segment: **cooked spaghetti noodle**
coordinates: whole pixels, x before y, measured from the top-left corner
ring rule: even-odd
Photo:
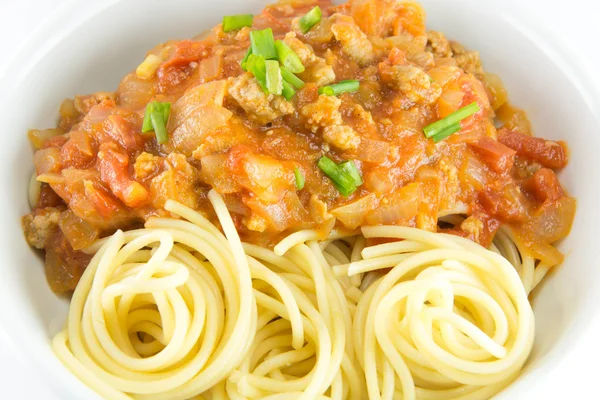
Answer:
[[[53,345],[57,355],[74,374],[104,397],[112,399],[143,398],[186,399],[208,390],[227,377],[245,356],[256,327],[256,303],[253,296],[248,264],[234,227],[220,196],[213,192],[211,198],[228,240],[209,222],[197,213],[174,202],[165,205],[169,210],[189,220],[156,219],[147,222],[147,228],[124,233],[119,231],[103,243],[88,267],[73,296],[66,328],[55,337]]]
[[[73,373],[102,396],[112,399],[185,399],[197,396],[207,399],[359,399],[366,398],[447,399],[452,398],[485,399],[502,389],[517,376],[531,349],[533,337],[533,315],[518,273],[507,259],[463,238],[403,227],[371,227],[350,234],[334,233],[326,240],[317,241],[317,232],[306,232],[288,237],[274,251],[240,242],[221,196],[212,190],[209,196],[227,237],[202,216],[178,203],[169,202],[166,209],[188,221],[162,218],[148,220],[145,229],[117,233],[87,249],[95,255],[73,297],[66,328],[52,341],[57,355]],[[400,240],[366,247],[368,239],[373,237]]]

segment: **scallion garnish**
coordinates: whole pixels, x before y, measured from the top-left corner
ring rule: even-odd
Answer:
[[[255,77],[261,87],[263,91],[268,92],[267,86],[266,75],[266,65],[264,57],[254,54],[250,54],[246,63],[247,71],[251,72]]]
[[[288,101],[296,94],[296,90],[294,88],[290,83],[285,80],[283,80],[282,85],[282,94]]]
[[[225,16],[223,17],[222,28],[224,32],[228,32],[240,29],[244,27],[251,27],[253,22],[253,14],[240,14],[242,15]]]
[[[252,47],[251,45],[248,49],[248,50],[245,55],[240,64],[242,69],[246,71],[247,69],[246,63],[247,63],[248,58],[252,53]]]
[[[458,130],[460,130],[460,121],[474,114],[480,110],[480,108],[476,101],[456,111],[444,118],[427,126],[423,129],[425,136],[428,138],[439,135],[443,133],[446,134],[446,137],[455,132],[449,133],[450,131],[446,128],[452,127],[456,127],[456,124],[459,124]]]
[[[354,162],[355,161],[350,160],[342,163],[339,166],[341,169],[352,177],[356,186],[360,186],[363,182],[360,174]]]
[[[250,36],[252,51],[253,54],[261,56],[266,60],[271,59],[277,59],[277,54],[275,48],[275,44],[272,29],[268,28],[263,30],[255,31],[250,32]]]
[[[157,101],[147,104],[145,112],[142,127],[142,132],[147,132],[154,131],[158,142],[162,144],[168,142],[168,135],[166,129],[170,113],[171,103],[167,102],[155,102]]]
[[[300,19],[299,24],[301,31],[305,34],[310,31],[313,26],[320,22],[322,16],[322,12],[319,6],[317,6],[312,9]]]
[[[300,73],[304,72],[305,68],[297,54],[285,43],[278,39],[275,43],[275,47],[278,59],[282,66],[286,67],[290,72],[295,73]]]
[[[338,95],[347,92],[356,92],[360,86],[360,82],[357,80],[346,80],[335,84],[319,88],[318,93],[332,96],[333,95]]]
[[[303,88],[305,84],[304,82],[289,70],[283,66],[281,66],[281,74],[284,80],[291,84],[294,88],[299,89]]]
[[[295,185],[297,190],[301,190],[303,189],[305,184],[305,180],[304,175],[303,175],[301,170],[297,167],[295,167],[294,171],[295,181]]]
[[[436,143],[437,143],[442,140],[459,131],[460,131],[461,127],[460,122],[451,125],[441,131],[435,135],[430,138]]]
[[[266,72],[266,85],[268,93],[277,95],[281,95],[283,88],[282,84],[283,80],[279,64],[279,62],[275,60],[265,60]]]
[[[319,160],[317,165],[327,177],[331,179],[334,185],[342,195],[346,197],[352,194],[357,188],[356,182],[354,178],[340,166],[326,156],[322,156]]]

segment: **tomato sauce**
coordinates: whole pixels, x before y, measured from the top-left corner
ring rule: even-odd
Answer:
[[[567,235],[575,212],[575,201],[567,196],[554,173],[568,164],[567,144],[533,137],[525,113],[510,105],[499,77],[484,72],[477,52],[469,51],[438,32],[426,31],[424,11],[416,4],[377,0],[356,0],[338,7],[326,1],[284,1],[269,6],[255,17],[253,27],[225,33],[220,25],[193,39],[165,42],[147,53],[160,63],[143,78],[135,70],[124,77],[115,93],[99,93],[64,101],[56,135],[40,141],[35,158],[36,173],[44,188],[34,211],[22,223],[28,238],[35,237],[37,246],[48,249],[47,266],[49,280],[83,272],[78,249],[117,230],[140,226],[151,216],[169,216],[163,205],[170,198],[214,218],[206,195],[212,187],[223,195],[242,239],[270,247],[287,234],[300,230],[331,228],[352,230],[365,225],[398,224],[430,230],[445,230],[488,246],[500,224],[508,224],[528,243],[540,242],[549,244]],[[307,70],[297,75],[307,84],[289,101],[278,95],[265,95],[253,76],[239,66],[250,44],[250,30],[269,28],[296,53]],[[364,183],[345,198],[317,166],[318,159],[325,155],[336,162],[354,160]],[[169,143],[158,144],[153,133],[141,133],[145,106],[152,101],[171,102],[172,107],[167,127]],[[422,129],[475,101],[480,111],[460,121],[460,131],[438,143],[425,137]],[[319,95],[318,87],[349,79],[360,80],[360,90],[335,96]],[[299,30],[298,19],[318,3],[323,11],[322,20],[305,35]],[[463,214],[465,222],[448,230],[438,226],[440,216]],[[52,286],[58,293],[74,289],[78,277]],[[295,169],[303,174],[306,183],[300,191],[295,186]],[[77,229],[48,228],[68,219]]]

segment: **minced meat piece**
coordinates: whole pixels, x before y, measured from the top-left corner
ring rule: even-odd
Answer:
[[[307,127],[313,132],[317,132],[319,128],[334,125],[342,125],[342,117],[339,109],[341,104],[341,100],[334,96],[320,95],[316,102],[305,105],[301,110],[301,114],[307,118]]]
[[[361,140],[360,136],[354,131],[352,127],[345,125],[335,125],[331,126],[327,126],[323,131],[323,137],[326,142],[342,150],[352,150],[357,149],[360,144]]]
[[[307,70],[299,75],[305,82],[313,82],[318,86],[322,86],[330,84],[334,82],[336,77],[332,66],[327,64],[326,60],[317,56],[311,46],[299,40],[294,32],[290,32],[285,35],[284,41],[298,56]]]
[[[331,29],[336,39],[341,43],[342,49],[345,53],[356,61],[359,65],[364,66],[370,64],[374,59],[374,54],[373,47],[366,34],[362,32],[352,17],[339,14],[334,14],[331,19],[333,22]]]
[[[385,62],[380,64],[379,68],[382,81],[401,92],[411,101],[415,103],[420,103],[431,104],[440,96],[442,91],[441,87],[430,78],[425,71],[418,67],[410,65],[391,65]]]
[[[228,92],[231,97],[235,99],[238,103],[246,112],[250,118],[260,123],[267,123],[285,115],[288,115],[294,112],[294,105],[281,96],[279,96],[265,93],[256,80],[250,73],[246,73],[235,78],[228,79]]]
[[[39,249],[43,249],[50,233],[57,228],[60,214],[63,210],[62,208],[52,207],[46,207],[48,208],[38,209],[22,217],[22,226],[28,243],[33,247]]]
[[[427,51],[428,51],[439,57],[452,57],[453,53],[450,43],[445,36],[441,32],[433,31],[427,31],[427,38],[428,39],[427,46]]]

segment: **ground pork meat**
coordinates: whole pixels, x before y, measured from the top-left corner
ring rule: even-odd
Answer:
[[[317,84],[317,86],[323,86],[335,82],[335,73],[332,66],[327,64],[326,60],[316,55],[310,45],[306,44],[297,38],[295,32],[290,32],[285,35],[284,41],[298,56],[306,69],[300,76],[305,82],[313,82]]]
[[[450,41],[450,45],[452,50],[453,56],[457,63],[458,67],[462,68],[466,72],[475,75],[478,79],[482,80],[484,76],[484,72],[482,66],[479,53],[476,51],[470,51],[468,50],[458,42]]]
[[[33,247],[40,249],[44,248],[44,247],[49,235],[57,228],[60,214],[63,210],[61,208],[47,207],[49,208],[39,209],[22,217],[22,226],[28,243]]]
[[[472,74],[480,80],[484,78],[484,73],[481,62],[479,52],[475,51],[468,51],[463,54],[455,55],[456,64],[466,72]]]
[[[388,63],[381,63],[379,68],[382,81],[387,84],[403,93],[409,100],[415,103],[419,103],[432,104],[441,94],[442,90],[440,86],[432,80],[426,72],[416,66],[406,65],[391,65]]]
[[[451,48],[450,43],[446,38],[441,32],[433,31],[427,31],[427,38],[428,39],[427,46],[427,51],[428,51],[439,57],[451,57],[453,53]]]
[[[326,142],[342,150],[352,150],[357,149],[360,144],[361,140],[360,136],[349,126],[345,125],[334,125],[332,126],[327,126],[323,131],[323,137]]]
[[[332,66],[327,64],[325,60],[318,57],[318,61],[306,68],[306,71],[299,76],[306,82],[314,82],[318,86],[323,86],[331,84],[335,82],[336,76]]]
[[[314,52],[311,46],[303,42],[297,38],[296,33],[292,32],[288,32],[285,36],[283,41],[297,54],[304,66],[308,66],[317,61],[317,57]]]
[[[80,96],[76,96],[73,103],[76,110],[81,114],[87,114],[91,109],[93,107],[99,104],[105,100],[116,100],[116,94],[108,92],[98,92],[90,95]]]
[[[259,123],[268,123],[282,116],[290,114],[294,112],[294,105],[281,96],[266,94],[259,85],[255,78],[250,73],[246,73],[235,78],[228,79],[228,92],[231,97],[236,100],[241,107],[246,111],[248,117]]]
[[[311,129],[312,132],[317,132],[319,128],[334,125],[342,125],[342,117],[339,109],[341,104],[341,100],[338,97],[325,95],[320,95],[316,102],[305,105],[301,110],[301,114],[307,119],[306,124],[307,128]]]
[[[364,66],[370,64],[374,59],[374,54],[373,47],[366,34],[362,32],[351,17],[339,14],[335,14],[331,18],[333,22],[331,29],[335,37],[340,43],[344,52],[345,53],[356,61],[359,65]]]

